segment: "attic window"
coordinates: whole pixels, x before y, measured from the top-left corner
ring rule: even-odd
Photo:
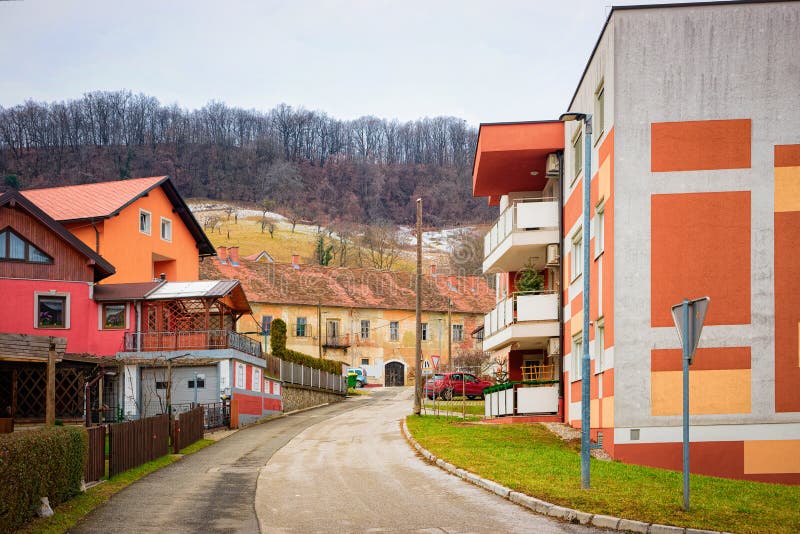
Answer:
[[[0,231],[0,261],[13,261],[35,263],[43,263],[48,264],[53,262],[53,259],[31,243],[9,228]]]

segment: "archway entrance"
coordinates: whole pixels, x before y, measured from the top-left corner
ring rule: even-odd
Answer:
[[[389,387],[396,386],[404,386],[405,373],[404,372],[404,365],[400,362],[395,361],[385,364],[385,386]]]

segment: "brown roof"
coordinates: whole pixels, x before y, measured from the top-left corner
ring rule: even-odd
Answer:
[[[156,282],[129,283],[111,284],[103,284],[97,285],[94,289],[93,299],[98,301],[135,300],[142,300],[157,287],[164,282],[160,281]]]
[[[207,256],[215,254],[215,249],[168,176],[141,178],[22,191],[23,195],[54,219],[64,223],[92,219],[103,219],[113,216],[129,205],[155,188],[160,186],[173,205],[174,209],[196,241],[200,256]]]
[[[263,303],[331,306],[361,308],[415,310],[415,274],[408,272],[383,271],[353,268],[335,268],[311,265],[301,265],[296,269],[291,263],[262,263],[242,260],[240,266],[222,265],[213,258],[201,262],[200,277],[204,279],[235,278],[240,280],[249,301]],[[464,313],[487,313],[494,305],[494,292],[482,277],[464,276],[423,275],[423,309],[427,311],[447,311],[449,298],[452,302],[452,311]]]
[[[152,177],[106,182],[38,189],[22,191],[23,195],[34,203],[56,220],[65,221],[108,217],[121,209],[165,180],[167,176]]]

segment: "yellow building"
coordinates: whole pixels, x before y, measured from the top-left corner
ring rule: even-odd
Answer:
[[[228,251],[221,251],[217,258],[201,263],[201,278],[215,279],[221,276],[240,279],[254,313],[249,317],[243,317],[238,323],[240,332],[247,332],[256,339],[263,332],[262,341],[267,347],[270,321],[279,317],[287,323],[287,347],[314,356],[339,360],[366,369],[370,384],[405,385],[413,377],[415,350],[415,277],[413,273],[281,263],[264,263],[245,260],[220,262],[218,258],[228,258]],[[432,370],[436,362],[445,365],[462,350],[480,349],[480,342],[470,334],[483,325],[483,315],[493,306],[494,292],[481,277],[461,277],[431,274],[423,276],[422,351],[425,362],[422,368]]]

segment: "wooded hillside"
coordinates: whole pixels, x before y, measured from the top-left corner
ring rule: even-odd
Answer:
[[[424,198],[426,225],[453,225],[486,222],[496,215],[484,200],[471,197],[471,174],[477,131],[461,119],[439,117],[403,122],[367,116],[354,120],[338,120],[318,111],[293,108],[283,104],[267,112],[239,109],[215,101],[196,111],[161,104],[156,98],[127,91],[88,93],[78,100],[48,103],[31,102],[11,108],[0,107],[0,174],[23,189],[165,174],[170,175],[184,196],[259,202],[266,197],[275,201],[279,212],[292,212],[307,220],[358,222],[390,221],[404,225],[414,222],[416,197]]]

